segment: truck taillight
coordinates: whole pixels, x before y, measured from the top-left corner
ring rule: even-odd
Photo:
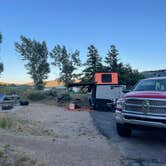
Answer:
[[[125,107],[125,100],[123,98],[119,98],[121,99],[118,99],[116,106],[116,110],[121,111],[123,111]]]

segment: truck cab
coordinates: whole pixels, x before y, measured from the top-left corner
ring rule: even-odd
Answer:
[[[127,137],[131,136],[132,130],[133,129],[142,128],[146,129],[155,128],[166,128],[166,77],[157,77],[155,78],[150,78],[141,80],[135,87],[132,92],[127,93],[121,98],[117,101],[116,112],[116,121],[117,131],[120,136]]]

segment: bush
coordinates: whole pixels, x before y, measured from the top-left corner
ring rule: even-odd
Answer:
[[[10,94],[15,93],[17,89],[16,88],[12,88],[7,86],[0,86],[0,94]]]
[[[0,86],[0,94],[8,95],[17,94],[21,100],[27,100],[28,99],[27,96],[32,90],[32,88],[22,86],[18,87],[3,86]]]
[[[55,91],[51,89],[52,90],[44,91],[44,92],[46,96],[51,97],[56,97],[57,95],[56,96],[56,91]]]
[[[50,96],[57,97],[57,90],[54,88],[50,90]]]
[[[58,102],[62,102],[62,103],[66,102],[70,100],[70,96],[69,93],[65,93],[63,94],[58,94],[57,96],[57,100]]]
[[[7,116],[3,116],[5,117],[0,117],[0,128],[7,129],[11,128],[14,122],[13,123],[13,119]]]
[[[39,101],[45,99],[46,97],[45,93],[42,91],[38,91],[34,90],[34,91],[29,92],[29,94],[27,94],[27,98],[30,100],[35,101]]]

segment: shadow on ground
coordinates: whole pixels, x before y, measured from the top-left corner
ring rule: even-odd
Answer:
[[[95,111],[90,113],[94,124],[100,133],[106,137],[110,143],[116,146],[119,150],[122,157],[122,165],[127,166],[131,165],[142,166],[162,166],[166,165],[166,156],[165,158],[166,152],[166,130],[158,131],[139,131],[134,130],[132,134],[132,137],[128,138],[123,138],[119,136],[118,135],[116,131],[116,126],[115,117],[114,113],[110,112],[103,112]]]

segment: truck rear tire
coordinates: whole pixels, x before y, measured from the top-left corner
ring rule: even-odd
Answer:
[[[132,129],[127,127],[122,124],[117,123],[116,126],[118,135],[122,137],[130,137],[132,133]]]

